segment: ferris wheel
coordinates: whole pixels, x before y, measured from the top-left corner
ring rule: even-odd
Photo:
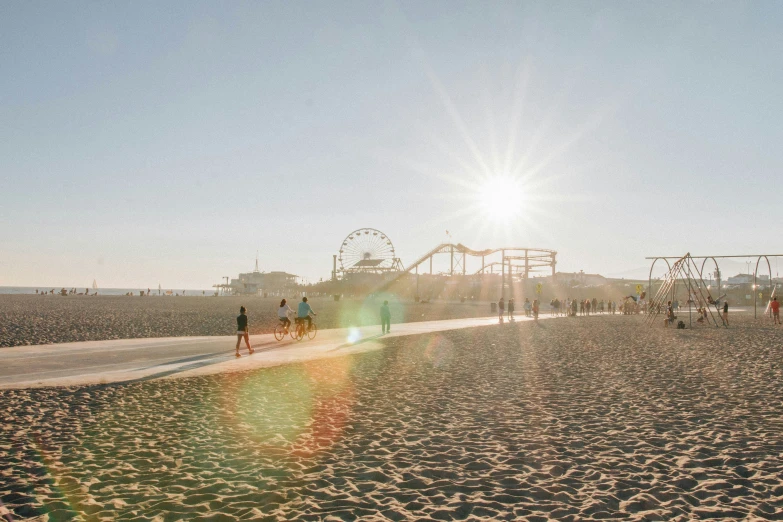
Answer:
[[[353,232],[346,237],[340,246],[338,259],[340,263],[340,267],[343,272],[375,272],[388,270],[393,268],[396,260],[394,247],[390,239],[383,233],[378,230],[370,228],[363,228]]]

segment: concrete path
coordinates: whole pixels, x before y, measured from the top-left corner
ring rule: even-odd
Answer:
[[[497,316],[477,318],[393,324],[391,334],[381,335],[379,325],[359,328],[319,330],[315,339],[296,341],[288,337],[278,342],[271,333],[251,336],[251,343],[256,353],[249,357],[243,343],[240,359],[234,356],[235,336],[155,338],[81,342],[5,348],[0,348],[0,388],[23,388],[49,386],[69,386],[115,382],[128,382],[169,377],[182,377],[252,369],[368,351],[382,347],[379,339],[498,324]],[[517,321],[532,320],[522,316]]]

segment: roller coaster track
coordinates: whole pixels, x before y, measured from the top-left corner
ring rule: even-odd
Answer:
[[[549,259],[553,261],[557,253],[553,250],[535,248],[513,247],[509,247],[480,250],[473,250],[462,244],[443,243],[437,246],[430,251],[423,255],[413,263],[409,265],[405,271],[409,273],[416,269],[420,265],[425,262],[436,254],[451,253],[453,248],[453,254],[463,254],[478,257],[482,257],[494,254],[498,252],[503,252],[515,254],[519,252],[526,252],[533,255],[527,255],[528,259],[533,260],[540,260]],[[525,259],[525,255],[508,255],[504,256],[508,259]]]

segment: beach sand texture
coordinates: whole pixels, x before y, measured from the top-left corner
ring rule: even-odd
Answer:
[[[277,323],[277,311],[281,298],[241,297],[150,297],[100,296],[94,297],[70,296],[0,295],[0,347],[84,341],[185,336],[212,336],[233,335],[237,329],[235,319],[242,304],[248,308],[250,335],[272,333]],[[310,302],[317,313],[318,327],[323,329],[380,324],[379,309],[385,297],[361,299],[346,298],[336,303],[332,298],[319,297],[311,298]],[[426,304],[389,300],[394,323],[478,317],[490,314],[490,304],[485,302],[454,302],[438,301]],[[295,309],[301,298],[288,298],[289,305]]]
[[[391,339],[384,350],[240,373],[119,385],[1,391],[0,498],[16,516],[46,519],[200,520],[546,520],[622,519],[626,520],[783,519],[783,385],[781,379],[783,329],[737,326],[731,329],[640,329],[640,318],[612,316],[510,324]]]

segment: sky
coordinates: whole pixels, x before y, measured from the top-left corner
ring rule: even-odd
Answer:
[[[651,255],[780,253],[783,119],[783,2],[455,2],[417,2],[10,2],[0,10],[0,286],[55,286],[152,287],[208,288],[223,277],[252,270],[257,254],[261,271],[284,270],[313,282],[330,277],[333,256],[349,232],[369,226],[387,234],[405,266],[449,237],[476,250],[510,245],[558,250],[558,269],[611,275],[645,273]]]

